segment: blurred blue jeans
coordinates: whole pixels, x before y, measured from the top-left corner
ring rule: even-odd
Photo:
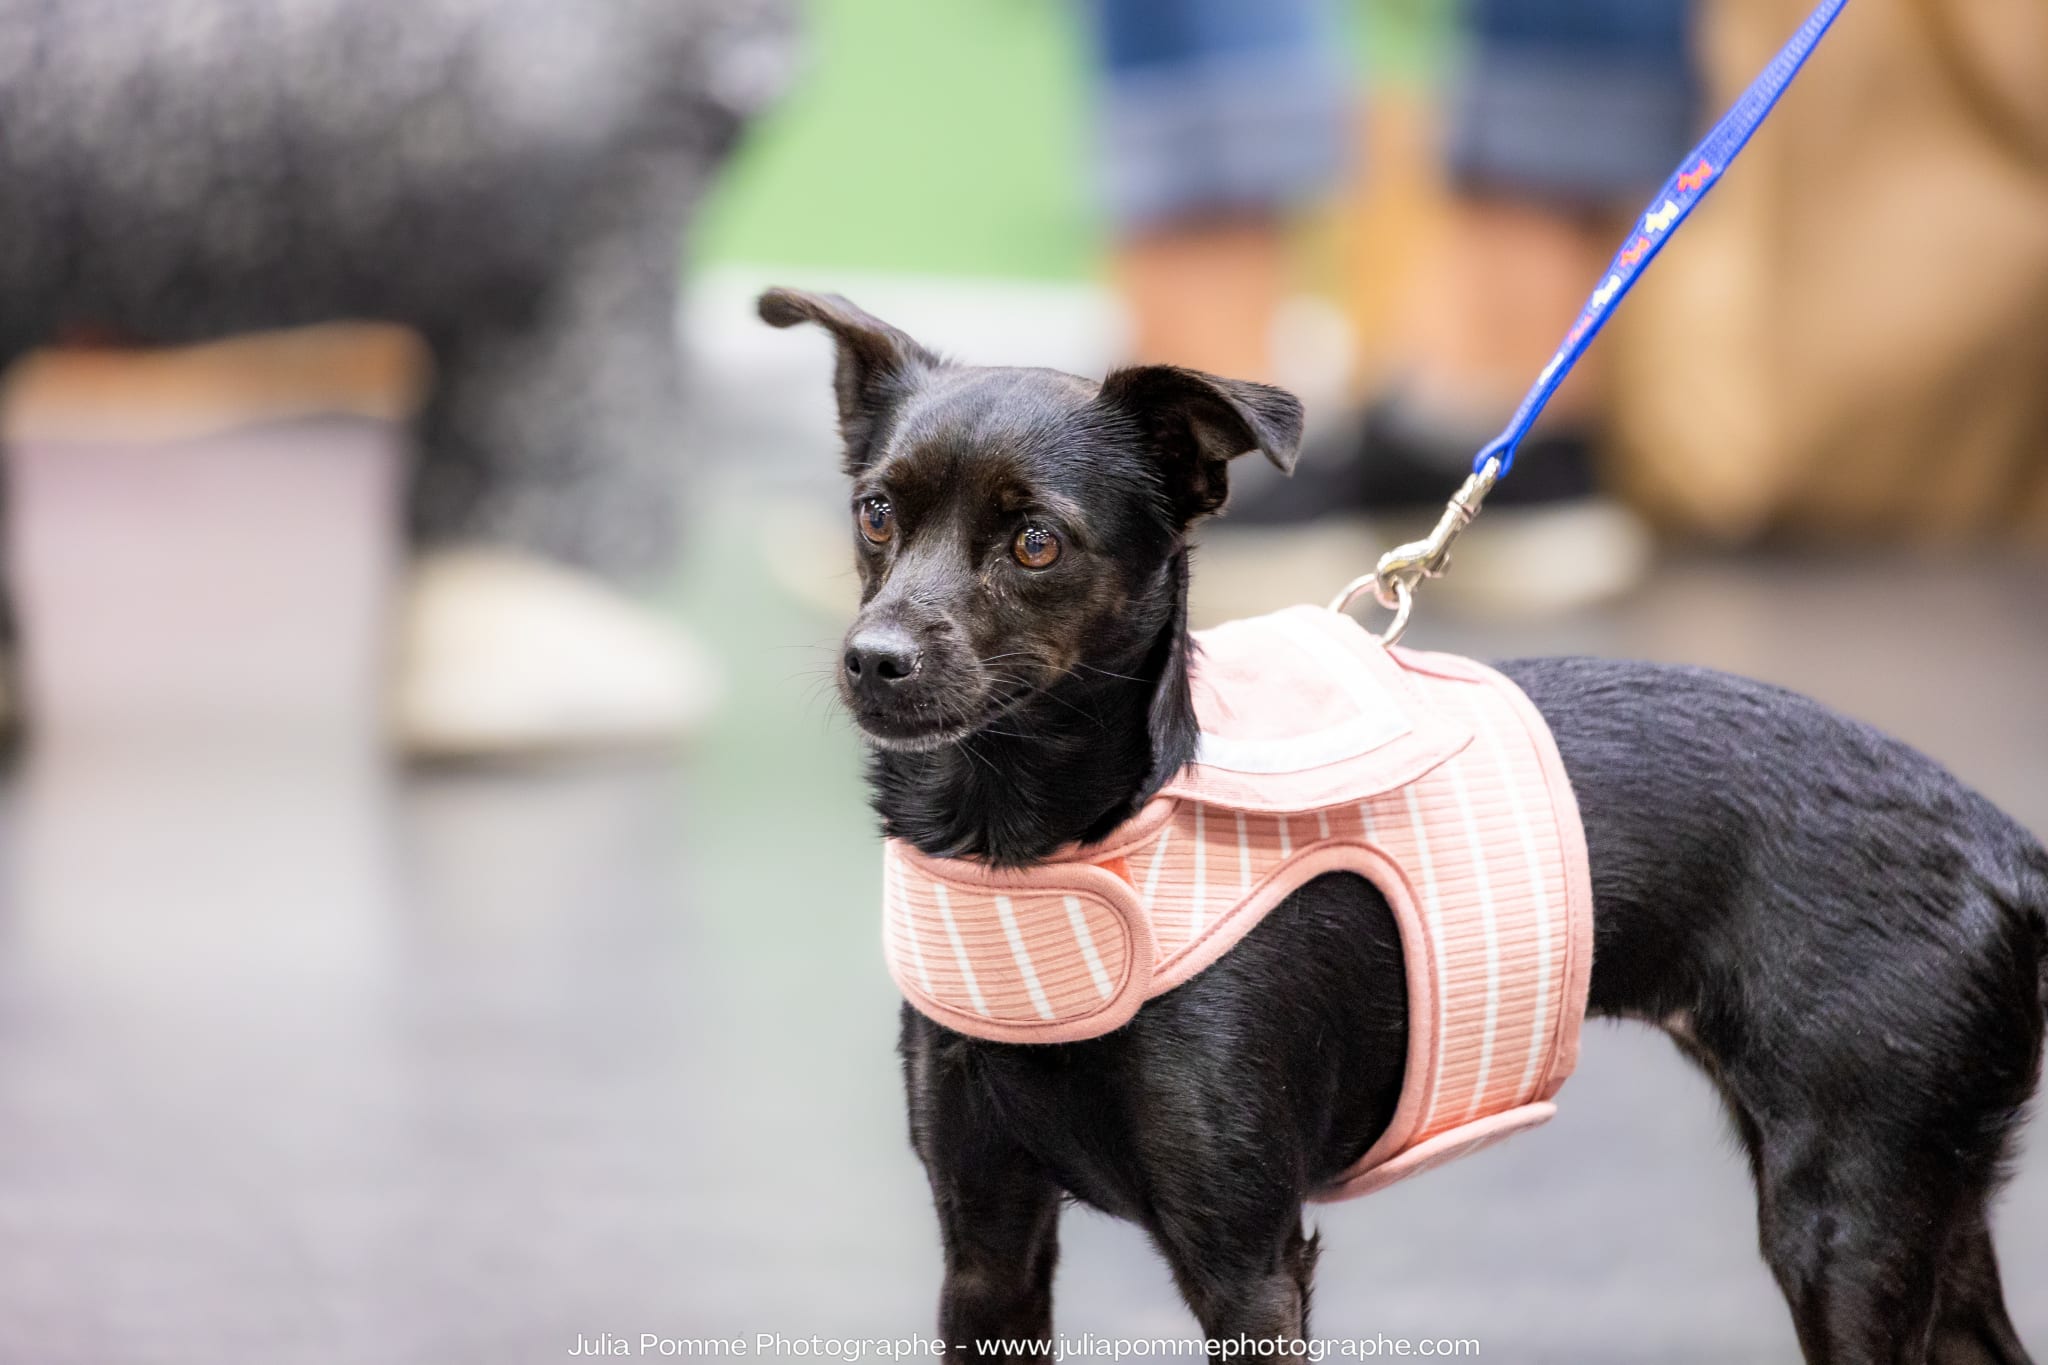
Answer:
[[[1100,59],[1098,151],[1102,196],[1114,224],[1127,232],[1160,223],[1239,213],[1272,214],[1329,191],[1343,172],[1349,148],[1354,77],[1342,39],[1338,0],[1089,0],[1086,7]],[[1467,0],[1467,51],[1449,99],[1448,162],[1461,187],[1595,206],[1660,182],[1693,140],[1698,98],[1689,52],[1690,0]]]
[[[1674,170],[1697,136],[1699,90],[1690,54],[1691,0],[1466,0],[1468,45],[1450,97],[1447,159],[1454,178],[1462,189],[1540,198],[1568,206],[1600,207],[1653,189]]]
[[[1352,75],[1343,48],[1336,0],[1089,0],[1087,8],[1100,58],[1098,149],[1102,196],[1114,225],[1126,231],[1203,217],[1275,212],[1331,189],[1344,169],[1351,121]]]

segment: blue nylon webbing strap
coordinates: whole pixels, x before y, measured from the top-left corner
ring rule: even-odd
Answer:
[[[1792,38],[1692,152],[1651,201],[1564,340],[1501,434],[1480,451],[1473,464],[1474,473],[1483,471],[1489,460],[1498,459],[1502,478],[1511,470],[1516,451],[1550,398],[1638,277],[1752,137],[1848,1],[1822,0]]]

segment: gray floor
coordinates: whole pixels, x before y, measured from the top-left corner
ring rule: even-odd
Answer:
[[[692,609],[731,660],[737,697],[716,731],[682,762],[399,775],[332,736],[190,746],[70,743],[31,752],[7,781],[0,832],[0,1360],[75,1365],[127,1362],[539,1362],[565,1359],[580,1335],[897,1337],[930,1329],[937,1256],[921,1178],[905,1146],[891,1051],[894,1001],[876,949],[876,859],[855,773],[855,748],[821,684],[834,623],[775,594],[737,506],[699,551]],[[1795,1359],[1787,1319],[1758,1260],[1747,1184],[1704,1085],[1648,1031],[1600,1026],[1550,1128],[1318,1220],[1326,1240],[1316,1326],[1327,1337],[1475,1337],[1493,1361],[1732,1362]],[[1541,627],[1418,625],[1416,642],[1489,654],[1581,650],[1722,664],[1806,689],[1924,745],[2038,829],[2048,829],[2048,603],[2042,567],[1870,561],[1679,564],[1622,608]],[[1131,1230],[1076,1212],[1067,1220],[1058,1322],[1066,1334],[1185,1336],[1192,1330],[1155,1258]],[[2035,1145],[2003,1206],[2000,1238],[2021,1329],[2048,1352],[2048,1162]]]

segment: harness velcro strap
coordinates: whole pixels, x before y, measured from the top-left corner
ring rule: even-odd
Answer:
[[[989,869],[963,860],[934,860],[892,840],[885,855],[885,949],[893,979],[906,998],[926,1015],[961,1032],[998,1041],[1043,1043],[1080,1040],[1112,1031],[1127,1022],[1152,992],[1154,947],[1148,922],[1139,905],[1128,873],[1082,862],[1054,862],[1020,872]]]

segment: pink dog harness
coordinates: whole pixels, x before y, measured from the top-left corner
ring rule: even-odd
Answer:
[[[1569,783],[1548,728],[1520,690],[1493,669],[1459,657],[1388,648],[1346,616],[1306,605],[1200,632],[1191,677],[1201,740],[1195,758],[1142,810],[1099,844],[1064,849],[1032,868],[1000,872],[969,860],[932,859],[893,839],[885,845],[884,938],[889,970],[906,998],[929,1018],[969,1036],[1017,1044],[1093,1039],[1125,1024],[1145,1001],[1187,981],[1225,953],[1286,896],[1317,875],[1342,871],[1364,875],[1386,895],[1400,928],[1411,1017],[1404,1088],[1389,1129],[1321,1199],[1357,1196],[1545,1121],[1575,1063],[1591,958],[1591,893],[1583,833]]]

